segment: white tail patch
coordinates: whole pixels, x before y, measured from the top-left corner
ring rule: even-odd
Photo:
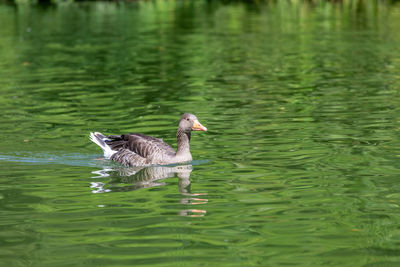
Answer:
[[[118,151],[116,151],[111,149],[111,148],[104,142],[108,140],[104,135],[98,132],[91,132],[90,135],[90,140],[96,144],[101,147],[104,153],[104,157],[108,159],[114,154]]]

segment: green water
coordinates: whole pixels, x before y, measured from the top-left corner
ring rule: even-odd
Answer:
[[[0,5],[0,266],[400,266],[400,3],[396,1],[272,1],[253,3],[206,1],[158,1],[125,3],[66,3],[55,6]],[[210,131],[192,134],[191,150],[194,160],[190,165],[140,169],[127,169],[103,160],[100,148],[89,141],[88,132],[97,130],[107,134],[138,132],[162,138],[174,147],[177,122],[183,112],[193,112]]]

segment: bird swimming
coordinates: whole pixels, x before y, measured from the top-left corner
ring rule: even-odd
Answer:
[[[207,128],[200,123],[195,115],[186,113],[181,116],[179,123],[176,136],[177,136],[177,152],[175,150],[161,139],[137,133],[133,133],[120,135],[112,135],[106,136],[98,132],[90,132],[90,139],[95,143],[102,148],[105,158],[110,159],[125,166],[140,166],[161,165],[165,165],[186,162],[190,162],[192,158],[190,151],[190,140],[192,131],[207,131]]]

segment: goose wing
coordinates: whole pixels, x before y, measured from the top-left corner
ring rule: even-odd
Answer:
[[[173,148],[164,142],[160,139],[145,135],[137,133],[131,133],[124,135],[111,135],[107,137],[110,140],[105,142],[114,150],[128,149],[146,159],[161,158],[165,157],[174,156],[175,152]]]

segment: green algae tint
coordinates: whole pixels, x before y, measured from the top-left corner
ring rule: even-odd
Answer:
[[[0,266],[309,266],[399,266],[400,259],[400,2],[388,1],[261,1],[254,3],[203,1],[135,1],[131,3],[62,3],[54,6],[0,5],[0,231]],[[190,165],[128,169],[103,160],[101,150],[88,139],[90,130],[110,134],[137,132],[161,138],[175,147],[175,135],[179,116],[185,112],[194,113],[209,130],[205,133],[192,133],[191,150],[194,161]]]

